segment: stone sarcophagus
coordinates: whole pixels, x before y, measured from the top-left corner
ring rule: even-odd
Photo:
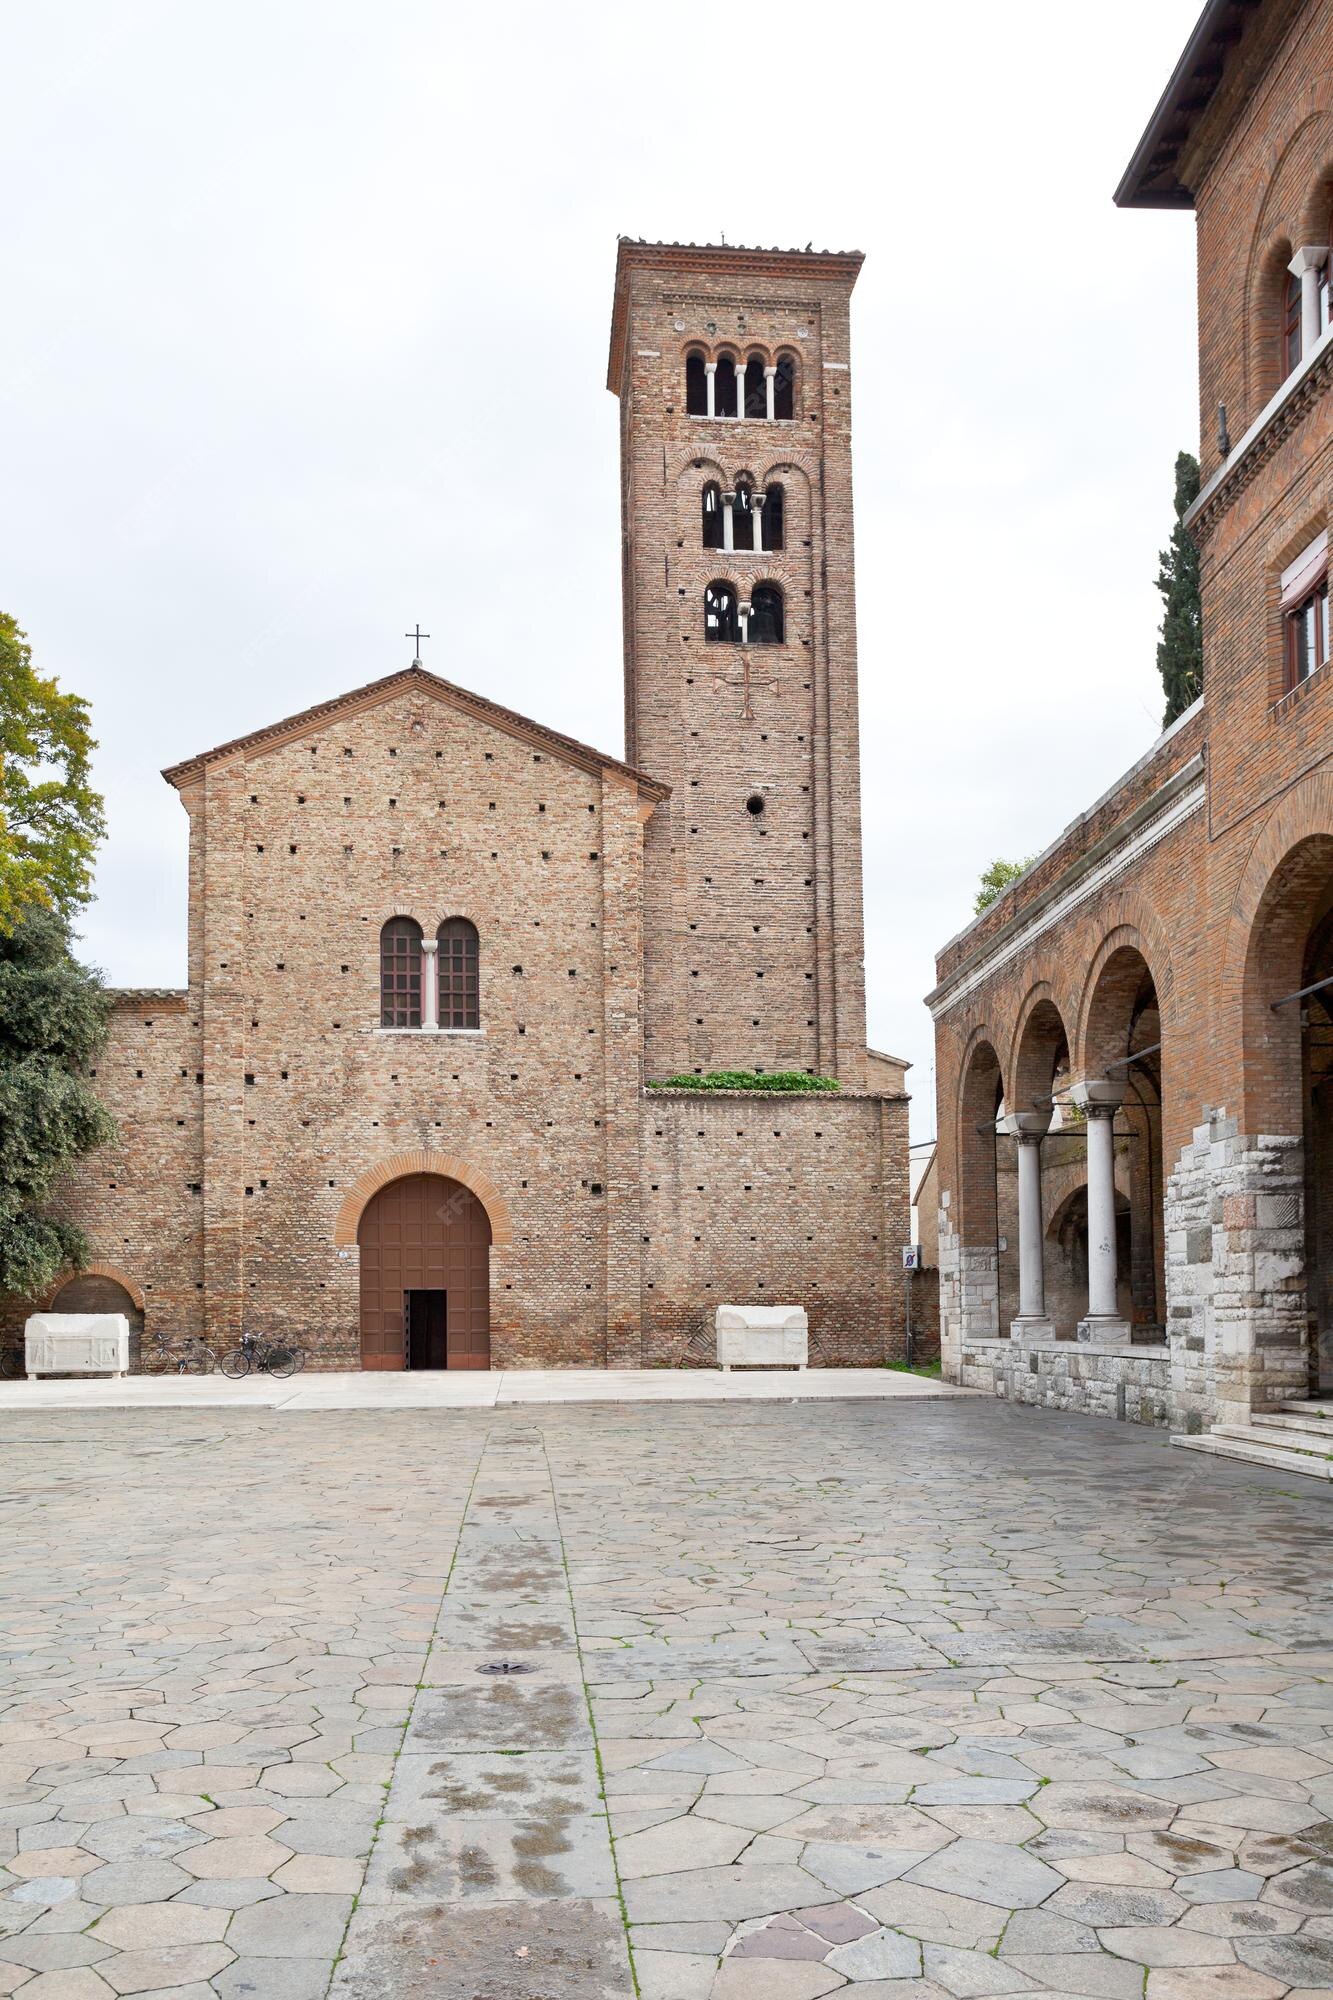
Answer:
[[[806,1310],[798,1306],[719,1305],[716,1310],[716,1340],[718,1365],[725,1371],[734,1366],[770,1366],[788,1368],[805,1368],[808,1358],[808,1320]]]
[[[117,1377],[127,1374],[129,1365],[129,1321],[123,1313],[65,1313],[35,1313],[25,1322],[25,1368],[30,1380],[44,1374],[86,1374],[109,1373]]]

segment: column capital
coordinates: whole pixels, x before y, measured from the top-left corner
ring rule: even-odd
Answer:
[[[735,489],[722,491],[721,496],[722,505],[730,507],[734,505],[737,497]]]
[[[758,509],[764,506],[766,499],[766,495],[763,488],[752,490],[750,495],[752,507]]]
[[[423,938],[422,943],[422,949],[424,953],[432,954],[438,951],[438,939]]]
[[[1127,1093],[1123,1082],[1106,1078],[1090,1078],[1075,1084],[1070,1091],[1070,1100],[1090,1117],[1106,1116],[1112,1117],[1125,1100]]]
[[[717,360],[706,360],[704,363],[705,373],[715,373],[718,365]]]
[[[1309,270],[1316,270],[1322,266],[1329,257],[1329,246],[1325,244],[1303,246],[1295,252],[1287,267],[1291,274],[1299,277]]]
[[[766,364],[764,368],[764,374],[766,378],[775,378],[778,371],[776,365],[768,365]]]
[[[1049,1130],[1052,1114],[1050,1110],[1034,1111],[1009,1114],[997,1123],[997,1130],[1000,1134],[1018,1139],[1020,1143],[1039,1143]]]

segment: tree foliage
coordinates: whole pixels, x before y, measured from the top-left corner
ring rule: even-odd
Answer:
[[[94,850],[104,831],[103,802],[90,783],[91,738],[88,706],[80,697],[61,692],[55,680],[35,672],[27,639],[12,616],[0,612],[0,936],[12,930],[26,909],[37,905],[67,917],[90,896]]]
[[[1166,694],[1163,728],[1168,727],[1203,691],[1202,629],[1197,548],[1183,524],[1184,515],[1200,491],[1200,468],[1195,456],[1181,451],[1175,462],[1175,523],[1167,549],[1161,551],[1157,587],[1165,602],[1156,660]]]
[[[1032,863],[1033,856],[1020,861],[995,859],[980,877],[979,886],[974,901],[974,913],[979,913],[989,907],[1009,884],[1019,878]]]
[[[87,1261],[88,1247],[79,1229],[49,1211],[49,1203],[63,1172],[78,1158],[115,1137],[115,1125],[89,1085],[87,1073],[106,1037],[109,1001],[94,975],[74,961],[64,920],[52,911],[30,906],[8,934],[0,931],[0,1291],[31,1297],[46,1289],[64,1268]]]
[[[836,1079],[799,1072],[772,1072],[734,1071],[699,1074],[687,1073],[649,1082],[647,1088],[696,1091],[719,1090],[793,1093],[832,1092],[841,1089]]]

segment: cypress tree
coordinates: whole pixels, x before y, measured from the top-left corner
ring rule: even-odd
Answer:
[[[1183,523],[1183,516],[1200,491],[1199,461],[1190,453],[1180,452],[1175,463],[1175,523],[1167,549],[1161,552],[1157,586],[1165,602],[1156,662],[1167,696],[1162,728],[1169,726],[1203,691],[1202,633],[1197,549]]]

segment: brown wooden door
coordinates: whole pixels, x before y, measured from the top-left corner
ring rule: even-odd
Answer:
[[[442,1176],[412,1174],[389,1183],[368,1202],[359,1224],[362,1363],[366,1369],[403,1370],[408,1364],[408,1293],[444,1292],[447,1364],[448,1368],[489,1369],[489,1220],[479,1199],[459,1183]]]

